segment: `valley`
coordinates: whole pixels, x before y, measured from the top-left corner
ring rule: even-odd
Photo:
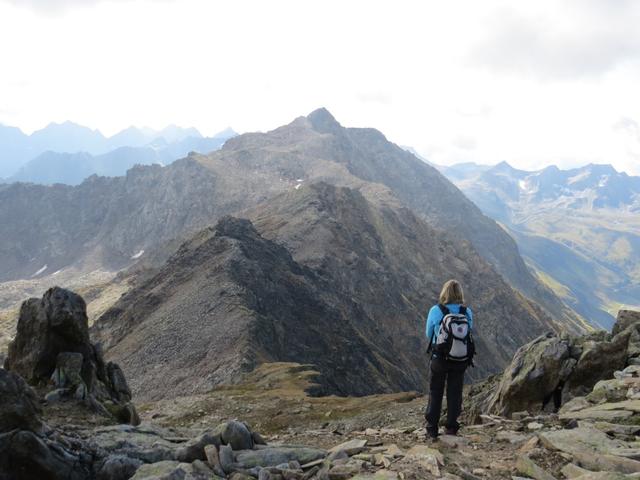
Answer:
[[[578,169],[564,171],[551,167],[539,172],[525,172],[504,163],[492,167],[470,164],[442,168],[443,172],[488,215],[500,222],[515,239],[524,258],[541,280],[548,285],[580,315],[602,328],[610,328],[618,309],[626,306],[632,308],[637,307],[640,299],[640,217],[638,213],[640,194],[640,178],[617,172],[608,165],[591,165]]]

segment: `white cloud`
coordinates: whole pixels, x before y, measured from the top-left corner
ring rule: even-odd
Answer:
[[[624,63],[640,61],[640,31],[637,27],[637,20],[640,13],[640,3],[622,1],[614,2],[573,0],[554,3],[554,8],[522,12],[512,7],[501,8],[494,12],[488,21],[489,28],[485,36],[470,52],[468,61],[477,66],[539,78],[544,80],[553,79],[569,80],[584,77],[594,77],[604,75]]]
[[[46,13],[51,2],[30,0],[28,9],[0,0],[0,70],[0,121],[30,131],[54,121],[71,120],[111,134],[132,124],[161,128],[168,124],[193,125],[207,135],[231,125],[238,131],[269,130],[325,105],[343,125],[375,127],[399,145],[410,145],[437,164],[466,160],[490,163],[506,160],[523,168],[538,168],[548,163],[577,164],[604,161],[629,170],[634,159],[628,138],[610,128],[622,117],[640,119],[640,96],[636,95],[640,72],[636,59],[635,2],[573,1],[524,2],[456,0],[446,2],[354,0],[349,1],[239,0],[233,2],[125,0],[53,1],[57,14]],[[522,25],[524,33],[519,47],[514,38],[514,25]],[[526,60],[518,60],[521,52],[528,52]]]
[[[106,2],[109,3],[130,2],[136,0],[0,0],[17,7],[28,8],[38,13],[49,15],[54,14],[61,14],[69,11],[67,10],[87,7],[91,7],[97,4]],[[171,0],[151,0],[156,2],[169,1],[173,1]]]

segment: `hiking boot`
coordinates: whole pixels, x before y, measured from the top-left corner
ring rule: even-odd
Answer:
[[[428,427],[424,430],[426,430],[426,438],[429,440],[436,441],[438,437],[438,432],[437,428],[435,429]]]
[[[445,432],[444,432],[446,435],[457,436],[458,432],[458,429],[449,428],[445,428]]]

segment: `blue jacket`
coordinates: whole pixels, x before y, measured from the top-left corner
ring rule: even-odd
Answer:
[[[444,316],[438,305],[434,305],[430,310],[427,317],[426,328],[426,335],[428,340],[431,340],[437,333],[441,322]],[[460,304],[447,304],[446,306],[451,313],[459,313],[460,309]],[[473,329],[473,315],[471,310],[468,306],[466,309],[470,329]]]

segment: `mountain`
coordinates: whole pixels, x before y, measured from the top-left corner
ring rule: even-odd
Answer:
[[[115,134],[107,140],[108,150],[114,150],[123,147],[142,147],[152,142],[157,137],[157,133],[155,130],[148,128],[140,128],[133,126],[131,126]]]
[[[442,171],[455,183],[488,215],[502,223],[511,232],[528,263],[537,271],[539,276],[585,318],[589,318],[604,328],[611,328],[615,314],[622,305],[638,306],[640,295],[640,179],[615,170],[612,166],[590,164],[580,168],[562,170],[554,166],[532,172],[516,169],[504,162],[493,167],[468,165],[464,166],[443,167]]]
[[[118,157],[118,150],[124,147],[140,148],[145,147],[165,150],[158,161],[172,161],[193,150],[205,153],[217,148],[227,139],[237,135],[230,127],[212,137],[204,137],[194,128],[184,128],[171,125],[160,131],[147,128],[130,127],[110,137],[106,137],[98,131],[71,122],[53,123],[27,136],[17,128],[0,125],[0,178],[11,182],[15,177],[25,181],[37,181],[39,168],[53,171],[57,168],[76,166],[81,170],[91,173],[101,173],[83,164],[75,164],[90,158],[87,154],[93,157],[107,154],[121,163],[131,166],[137,162],[132,163]],[[46,173],[43,177],[64,183],[65,175]],[[116,174],[123,175],[126,170],[119,168]],[[148,157],[149,152],[141,152],[142,157]]]
[[[0,180],[12,173],[20,165],[32,158],[32,154],[28,148],[28,136],[24,134],[21,130],[15,127],[5,126],[0,124],[0,158]]]
[[[319,181],[361,190],[367,199],[375,199],[378,184],[386,187],[398,200],[439,231],[445,231],[467,242],[515,288],[538,303],[568,329],[581,330],[585,326],[554,294],[531,274],[520,256],[515,242],[500,226],[486,216],[437,170],[386,139],[381,133],[373,129],[344,128],[323,108],[270,132],[245,134],[229,139],[220,150],[204,155],[193,154],[164,168],[157,166],[135,167],[124,177],[110,178],[92,177],[76,187],[15,184],[0,186],[0,223],[9,227],[0,231],[0,279],[7,280],[41,275],[66,267],[119,269],[138,261],[169,242],[185,238],[222,217],[262,203],[280,193]]]
[[[323,393],[350,395],[426,389],[424,315],[445,279],[464,278],[469,299],[479,313],[477,367],[470,374],[478,379],[508,363],[515,349],[527,339],[557,327],[541,310],[509,287],[470,245],[433,228],[396,200],[385,187],[373,186],[376,202],[369,202],[361,192],[320,182],[284,193],[241,214],[248,219],[225,217],[183,244],[166,263],[149,273],[94,324],[93,335],[100,340],[108,356],[124,365],[136,396],[151,400],[204,392],[221,383],[230,383],[263,362],[296,362],[313,364],[320,371]]]
[[[104,154],[94,156],[85,152],[75,153],[59,153],[48,151],[30,161],[25,165],[14,175],[7,179],[8,182],[28,182],[48,185],[58,183],[70,185],[77,185],[91,175],[112,176],[122,176],[135,165],[168,164],[179,158],[186,156],[190,152],[194,151],[205,153],[218,149],[225,142],[226,138],[188,137],[170,144],[159,138],[151,145],[144,147],[121,147]]]
[[[67,121],[62,123],[52,123],[40,130],[33,132],[29,137],[29,142],[32,149],[39,152],[49,150],[61,152],[78,152],[82,151],[95,154],[104,153],[106,146],[106,138],[103,134],[96,130]]]

